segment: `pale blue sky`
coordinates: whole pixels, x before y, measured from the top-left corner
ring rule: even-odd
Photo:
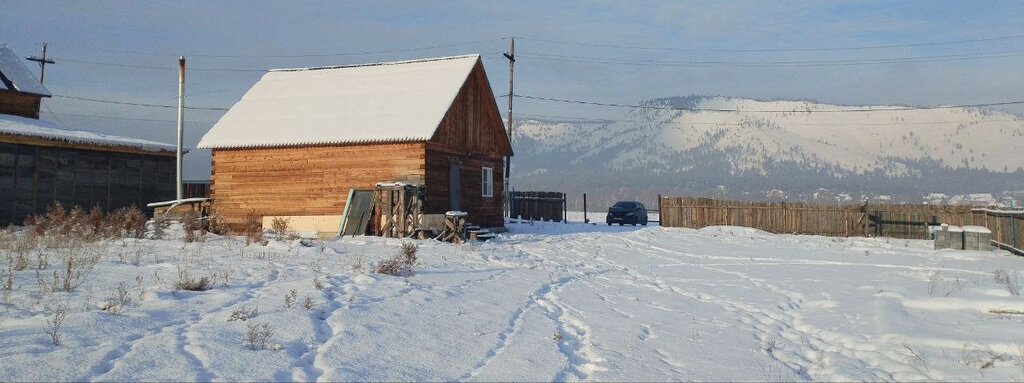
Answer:
[[[818,50],[814,49],[916,44],[1024,36],[1024,3],[1017,1],[839,1],[581,1],[353,2],[331,1],[184,1],[178,2],[1,0],[0,5],[0,39],[22,56],[39,55],[39,43],[49,42],[49,54],[59,62],[47,69],[46,85],[54,94],[157,104],[175,104],[177,55],[187,55],[189,66],[187,91],[189,106],[230,106],[261,76],[261,72],[233,70],[360,63],[481,52],[495,93],[507,93],[507,63],[499,54],[507,49],[509,36],[517,36],[516,92],[520,94],[633,104],[648,98],[697,94],[774,99],[804,99],[843,104],[906,104],[983,103],[1024,99],[1024,37],[951,44],[939,44],[870,49]],[[44,117],[76,128],[173,142],[175,110],[114,105],[56,98],[45,101]],[[563,116],[614,118],[623,110],[517,99],[516,113]],[[188,111],[187,144],[193,146],[221,112]],[[198,149],[187,159],[186,178],[208,178],[209,153]],[[920,58],[942,56],[941,60],[864,64],[865,60]],[[765,64],[766,62],[827,63],[821,66]],[[591,44],[676,49],[632,49]],[[709,61],[727,63],[712,65],[678,64]],[[453,46],[416,50],[411,49],[477,41]],[[855,65],[834,65],[836,60],[853,60]],[[575,42],[565,45],[541,40]]]

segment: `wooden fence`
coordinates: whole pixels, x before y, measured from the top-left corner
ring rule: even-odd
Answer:
[[[1004,226],[1009,226],[1002,221],[1021,218],[1000,218],[968,206],[913,205],[899,204],[869,204],[855,205],[723,201],[704,198],[676,197],[662,197],[658,200],[662,226],[697,228],[716,225],[725,225],[750,227],[774,233],[803,234],[833,236],[879,236],[916,239],[930,239],[927,226],[943,223],[955,225],[979,225],[992,228],[995,221]],[[1020,223],[1014,226],[1020,237]],[[993,228],[993,239],[995,239],[997,230]]]
[[[1010,251],[1020,255],[1024,255],[1024,210],[1018,210],[1014,211],[979,208],[980,209],[971,209],[976,217],[976,224],[982,226],[989,228],[992,232],[991,239],[996,246]]]
[[[510,217],[533,220],[548,221],[563,221],[565,217],[566,201],[566,193],[556,192],[524,191],[512,191],[510,194]]]

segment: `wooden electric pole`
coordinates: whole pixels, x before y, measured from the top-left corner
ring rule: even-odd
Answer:
[[[42,45],[42,57],[32,56],[25,58],[30,61],[34,61],[39,63],[41,69],[40,78],[40,83],[43,83],[45,75],[45,68],[46,64],[55,64],[55,61],[47,58],[47,44],[44,42]]]
[[[515,55],[514,50],[515,46],[514,41],[514,36],[510,40],[510,51],[503,54],[509,61],[509,86],[508,97],[507,132],[510,145],[511,146],[513,134],[512,127],[513,121],[512,112],[514,92],[514,71]],[[507,206],[509,201],[507,195],[510,188],[510,179],[511,157],[506,155],[505,160],[505,177],[504,188],[506,195],[505,202]]]

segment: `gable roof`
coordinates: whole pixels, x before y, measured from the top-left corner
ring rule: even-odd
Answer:
[[[231,148],[318,145],[377,142],[425,141],[431,138],[475,65],[480,60],[478,54],[405,61],[345,66],[274,70],[267,73],[204,135],[199,144],[199,148]]]
[[[51,94],[32,72],[26,67],[22,59],[17,56],[5,43],[0,43],[0,89],[8,89],[15,90],[26,93],[30,93],[50,98]]]

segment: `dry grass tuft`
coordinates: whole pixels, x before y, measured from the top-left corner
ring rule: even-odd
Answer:
[[[415,275],[414,267],[418,264],[418,245],[408,242],[403,242],[400,251],[391,258],[382,261],[377,264],[376,273],[383,274],[406,277]]]

